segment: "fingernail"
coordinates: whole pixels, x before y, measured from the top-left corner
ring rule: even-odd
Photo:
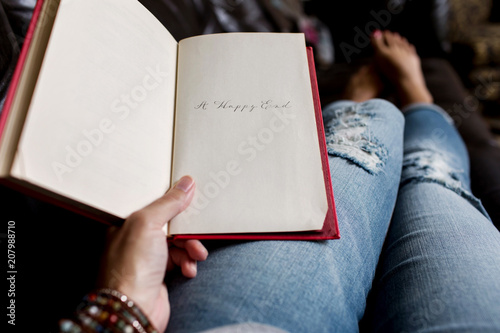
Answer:
[[[180,181],[176,183],[175,188],[178,189],[179,189],[187,193],[192,187],[194,185],[194,181],[191,177],[187,176],[186,176],[182,178],[181,179]]]
[[[203,247],[202,252],[204,259],[205,260],[207,259],[209,254],[207,249]]]
[[[383,35],[382,34],[381,30],[380,30],[377,29],[373,31],[372,36],[375,38],[379,38]]]

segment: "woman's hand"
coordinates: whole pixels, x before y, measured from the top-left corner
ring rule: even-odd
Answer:
[[[196,266],[197,260],[206,260],[208,253],[199,240],[183,240],[175,241],[171,244],[167,244],[166,237],[162,229],[171,219],[187,208],[193,197],[195,185],[193,179],[189,177],[184,177],[163,196],[146,207],[132,214],[120,228],[113,228],[110,232],[110,238],[101,269],[100,280],[101,287],[114,289],[126,295],[140,307],[159,331],[163,332],[167,325],[170,314],[170,307],[167,290],[164,281],[166,270],[171,269],[176,265],[181,267],[183,275],[190,278],[195,277],[197,272]]]

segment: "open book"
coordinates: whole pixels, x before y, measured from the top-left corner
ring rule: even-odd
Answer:
[[[177,42],[149,11],[136,0],[39,0],[0,120],[0,172],[2,182],[105,222],[120,221],[160,196],[183,175],[191,175],[196,183],[196,193],[190,207],[169,223],[167,234],[192,238],[325,239],[339,237],[326,153],[314,67],[302,34],[242,33],[197,36]]]

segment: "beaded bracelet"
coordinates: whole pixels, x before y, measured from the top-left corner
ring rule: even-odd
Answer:
[[[116,332],[133,333],[137,332],[142,333],[158,333],[137,305],[125,295],[115,290],[109,289],[100,289],[86,295],[78,307],[76,313],[76,318],[72,320],[63,319],[60,323],[60,328],[61,332],[69,333],[92,332]]]

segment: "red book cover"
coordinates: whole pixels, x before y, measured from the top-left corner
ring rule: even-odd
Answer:
[[[11,108],[14,97],[15,96],[20,78],[26,59],[32,40],[33,36],[35,30],[41,13],[44,0],[38,0],[34,9],[29,27],[25,37],[24,43],[10,84],[0,118],[0,140]]]

